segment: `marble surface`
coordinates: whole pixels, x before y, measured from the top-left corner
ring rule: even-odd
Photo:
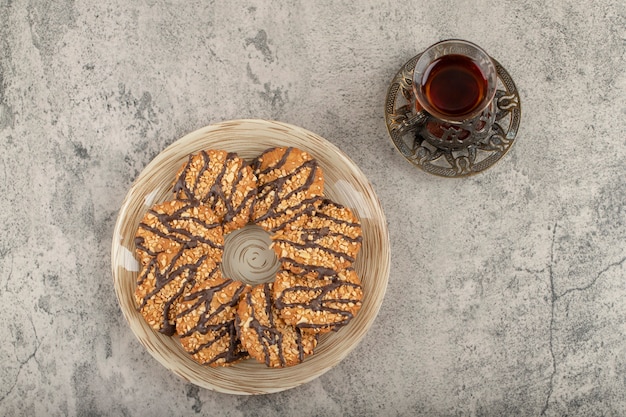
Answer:
[[[626,416],[626,4],[623,0],[433,1],[401,2],[363,0],[345,3],[326,1],[188,1],[0,0],[0,216],[3,226],[0,232],[0,415],[120,415],[437,416]],[[130,332],[115,299],[110,264],[111,235],[123,197],[137,175],[160,151],[186,133],[214,122],[242,118],[272,119],[299,125],[328,139],[350,156],[370,179],[385,209],[390,231],[392,262],[387,293],[376,322],[359,346],[338,366],[314,381],[285,392],[263,396],[233,396],[200,389],[177,378],[153,359]],[[522,121],[516,145],[500,163],[482,174],[462,180],[437,178],[415,169],[393,147],[384,124],[384,101],[389,81],[405,61],[437,40],[455,37],[477,42],[509,70],[522,96]]]

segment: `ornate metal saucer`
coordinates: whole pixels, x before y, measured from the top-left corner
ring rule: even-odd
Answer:
[[[466,141],[467,145],[454,147],[442,146],[424,136],[416,126],[425,122],[425,113],[416,111],[412,82],[415,65],[421,54],[418,54],[407,62],[393,78],[386,97],[385,120],[389,134],[395,146],[406,159],[419,168],[428,173],[445,177],[466,177],[488,169],[501,159],[510,149],[514,143],[520,123],[521,115],[520,97],[512,79],[506,70],[494,59],[498,77],[498,84],[495,99],[495,120],[488,135],[481,139]]]

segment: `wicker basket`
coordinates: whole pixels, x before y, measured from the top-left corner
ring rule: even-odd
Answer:
[[[173,372],[193,384],[220,392],[236,394],[261,394],[283,391],[313,380],[340,362],[358,344],[374,321],[382,302],[388,281],[390,258],[388,233],[385,218],[379,202],[370,184],[358,167],[336,147],[320,137],[304,129],[279,122],[260,120],[236,120],[211,125],[186,135],[163,151],[145,168],[128,193],[119,212],[112,243],[112,268],[115,289],[121,309],[133,332],[153,357]],[[134,257],[134,236],[141,218],[151,205],[172,198],[171,186],[177,171],[189,154],[204,149],[221,149],[237,153],[249,161],[266,149],[274,146],[293,146],[305,150],[315,157],[323,170],[325,178],[325,196],[354,210],[362,222],[363,244],[354,267],[362,280],[364,295],[362,309],[346,327],[322,336],[314,354],[298,365],[281,369],[268,368],[252,359],[227,367],[214,368],[200,365],[192,360],[175,338],[162,335],[151,329],[136,310],[133,297],[138,268],[138,264]]]

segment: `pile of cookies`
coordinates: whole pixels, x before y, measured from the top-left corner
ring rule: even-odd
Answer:
[[[360,280],[352,266],[361,247],[361,224],[351,210],[324,197],[324,178],[321,168],[309,154],[295,147],[269,148],[249,164],[235,153],[218,150],[207,150],[191,155],[178,171],[173,187],[174,199],[152,206],[142,219],[135,237],[136,253],[141,265],[135,295],[137,308],[152,328],[167,335],[177,335],[183,347],[197,362],[211,366],[226,366],[251,357],[271,367],[283,367],[298,364],[314,351],[320,334],[336,330],[348,323],[360,309],[363,293]],[[221,267],[225,235],[249,224],[260,226],[270,234],[274,250],[281,266],[273,282],[251,286],[224,276]]]

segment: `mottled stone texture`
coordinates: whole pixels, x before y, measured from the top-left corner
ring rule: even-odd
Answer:
[[[359,2],[305,1],[190,1],[0,0],[0,221],[0,415],[121,415],[438,416],[626,416],[626,3],[622,0],[475,1]],[[185,133],[213,122],[248,117],[274,119],[299,125],[324,136],[351,156],[373,183],[388,216],[393,258],[387,295],[376,322],[361,344],[337,367],[309,384],[279,394],[254,397],[231,396],[200,389],[178,379],[149,356],[127,327],[114,296],[110,267],[112,229],[124,195],[134,179],[155,155]],[[509,70],[521,92],[523,116],[517,144],[499,164],[483,174],[463,180],[439,179],[416,170],[395,150],[385,131],[383,108],[388,82],[403,63],[429,44],[452,36],[478,42]]]

